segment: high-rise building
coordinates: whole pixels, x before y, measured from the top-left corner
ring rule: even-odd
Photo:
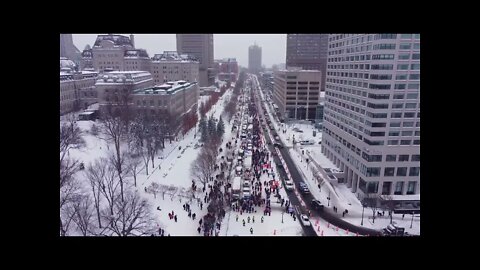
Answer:
[[[127,50],[133,50],[135,49],[131,41],[128,37],[120,35],[115,35],[110,34],[106,35],[98,35],[93,47],[92,48],[92,54],[93,66],[96,70],[100,72],[107,71],[125,71],[125,61],[124,57]]]
[[[213,85],[215,81],[214,62],[214,53],[213,34],[176,34],[176,40],[177,52],[180,54],[189,54],[195,56],[199,61],[199,86],[202,87],[209,86]]]
[[[320,91],[321,73],[319,70],[283,70],[274,72],[273,99],[276,106],[277,112],[280,117],[305,120],[311,120],[315,119],[317,106],[319,102]]]
[[[60,34],[60,57],[64,57],[69,59],[76,63],[77,66],[81,65],[80,64],[81,57],[81,53],[76,47],[73,43],[73,39],[72,34]]]
[[[262,71],[262,48],[257,45],[258,44],[255,44],[249,47],[248,62],[248,68],[249,72],[253,73],[257,73],[261,71]]]
[[[215,67],[218,77],[219,80],[235,82],[237,80],[238,74],[238,64],[235,58],[226,58],[221,60],[217,60]]]
[[[326,67],[327,63],[328,34],[287,34],[287,44],[286,63],[287,67],[300,67],[305,70],[320,70],[322,73],[322,78],[325,78]],[[323,79],[320,90],[325,91],[325,83]]]
[[[411,201],[420,200],[420,34],[331,34],[329,40],[322,145],[322,152],[344,172],[346,184],[361,199],[365,197],[387,195],[401,203],[412,205]]]

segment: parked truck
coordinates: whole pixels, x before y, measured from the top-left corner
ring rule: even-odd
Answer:
[[[248,156],[245,158],[244,165],[245,170],[251,170],[252,166],[252,156],[250,156],[252,155]]]
[[[235,201],[236,200],[240,199],[240,195],[242,191],[241,182],[241,177],[239,176],[235,177],[234,177],[232,185],[232,197]]]

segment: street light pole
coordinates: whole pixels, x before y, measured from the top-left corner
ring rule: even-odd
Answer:
[[[331,191],[329,191],[329,197],[326,199],[328,199],[328,203],[327,207],[329,207],[329,202],[331,198],[330,199]]]
[[[410,228],[412,228],[413,224],[414,212],[412,212],[412,218]]]
[[[282,212],[282,223],[284,223],[283,216],[284,216],[284,212]]]
[[[361,226],[363,226],[363,224],[364,210],[365,206],[362,202],[362,215]]]

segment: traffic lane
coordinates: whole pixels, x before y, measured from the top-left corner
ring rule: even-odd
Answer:
[[[262,130],[260,132],[265,135],[264,136],[267,143],[267,148],[272,156],[273,156],[273,160],[276,166],[276,164],[281,164],[281,162],[278,156],[276,155],[272,155],[272,153],[276,153],[276,149],[273,145],[269,135]],[[291,203],[291,205],[295,207],[299,207],[301,210],[301,212],[305,212],[305,208],[302,205],[299,199],[295,194],[295,192],[291,191],[286,191],[288,198]],[[304,232],[305,237],[306,236],[317,236],[317,235],[313,227],[309,226],[305,226],[301,223],[299,214],[301,214],[302,213],[297,213],[298,220]],[[284,180],[287,175],[284,169],[280,168],[277,167],[277,170],[280,176],[284,178],[280,180]],[[263,114],[262,117],[264,117]]]

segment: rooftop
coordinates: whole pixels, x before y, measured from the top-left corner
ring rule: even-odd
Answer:
[[[134,94],[139,95],[158,94],[163,95],[173,94],[177,92],[188,88],[196,84],[196,82],[190,83],[189,83],[185,81],[176,81],[174,82],[169,82],[165,84],[159,85],[157,85],[143,89],[136,90],[135,89]]]
[[[94,44],[94,47],[99,47],[101,42],[101,41],[106,40],[112,41],[116,46],[125,46],[127,45],[133,47],[133,45],[129,37],[124,36],[120,35],[109,34],[107,35],[98,35],[96,40]]]

